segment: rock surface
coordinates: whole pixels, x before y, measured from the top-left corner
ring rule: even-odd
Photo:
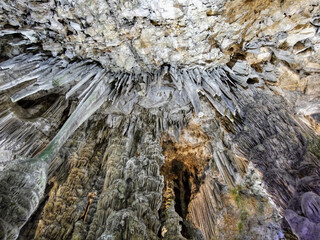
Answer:
[[[320,184],[320,4],[314,0],[299,1],[225,0],[160,0],[109,1],[95,0],[2,0],[0,4],[0,223],[0,239],[232,239],[290,239],[319,240]]]

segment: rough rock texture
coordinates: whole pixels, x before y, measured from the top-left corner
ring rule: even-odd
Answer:
[[[320,238],[320,100],[320,4],[314,0],[297,1],[227,0],[163,0],[159,1],[143,0],[128,1],[98,0],[2,0],[0,6],[0,239],[228,239],[288,239],[315,240]]]

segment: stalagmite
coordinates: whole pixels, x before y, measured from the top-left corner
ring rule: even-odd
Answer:
[[[106,81],[101,80],[96,87],[86,99],[83,103],[81,103],[66,122],[59,132],[43,151],[36,158],[28,159],[21,157],[9,163],[1,174],[0,181],[0,192],[1,196],[0,203],[0,207],[2,214],[1,219],[1,228],[0,237],[4,239],[16,239],[20,229],[25,223],[33,212],[38,206],[40,199],[43,195],[47,180],[47,172],[49,164],[57,154],[61,147],[80,125],[90,117],[105,101],[110,91]]]

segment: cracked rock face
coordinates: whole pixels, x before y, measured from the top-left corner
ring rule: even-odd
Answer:
[[[94,0],[2,0],[0,7],[0,239],[212,239],[290,239],[319,240],[320,184],[320,6],[318,1],[204,0],[136,0],[132,1]]]

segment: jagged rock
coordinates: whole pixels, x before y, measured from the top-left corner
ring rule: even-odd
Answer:
[[[320,197],[316,194],[312,192],[307,192],[302,195],[302,200],[301,204],[302,210],[304,215],[313,222],[316,223],[320,223],[320,213],[319,215],[320,207]]]

